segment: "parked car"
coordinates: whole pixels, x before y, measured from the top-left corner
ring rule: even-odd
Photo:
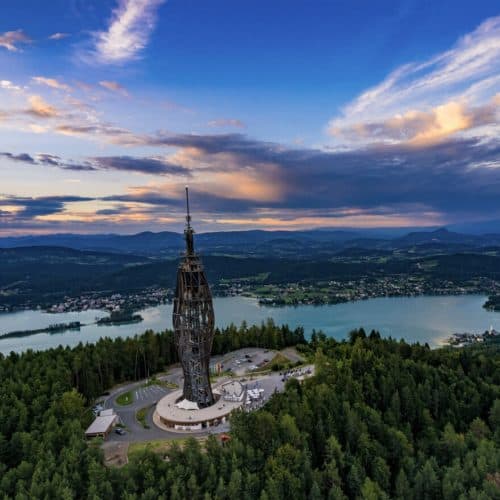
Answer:
[[[125,435],[126,433],[127,432],[123,429],[119,427],[115,429],[115,433],[119,435]]]

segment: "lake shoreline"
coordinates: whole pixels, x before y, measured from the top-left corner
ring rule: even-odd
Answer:
[[[339,340],[345,338],[352,329],[363,327],[366,331],[377,330],[385,337],[403,338],[410,343],[418,342],[435,347],[446,345],[446,341],[453,333],[462,331],[483,332],[491,326],[500,331],[500,313],[486,311],[482,306],[488,296],[479,294],[469,295],[447,295],[403,297],[383,297],[331,305],[306,305],[271,307],[259,305],[257,298],[238,296],[213,299],[217,326],[221,328],[233,324],[239,327],[244,320],[248,325],[261,323],[270,318],[277,324],[287,324],[291,327],[303,327],[308,337],[314,329]],[[144,319],[142,323],[100,326],[95,324],[98,319],[108,315],[102,311],[96,310],[68,313],[45,313],[41,311],[27,311],[0,314],[0,334],[14,331],[43,328],[51,324],[79,321],[84,325],[79,332],[71,331],[64,333],[40,333],[27,337],[14,339],[0,339],[0,352],[6,354],[11,351],[20,352],[30,349],[41,350],[60,345],[76,346],[80,343],[95,342],[102,338],[130,337],[148,330],[161,331],[172,328],[172,304],[163,304],[140,311]]]

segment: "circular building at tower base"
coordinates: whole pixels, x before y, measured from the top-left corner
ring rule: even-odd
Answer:
[[[177,390],[165,396],[158,402],[153,416],[153,420],[156,425],[164,430],[175,431],[202,431],[226,422],[230,414],[237,409],[241,408],[245,402],[246,396],[246,391],[242,384],[236,381],[231,381],[219,386],[213,391],[216,401],[213,405],[203,408],[197,408],[197,404],[182,399],[182,390]]]

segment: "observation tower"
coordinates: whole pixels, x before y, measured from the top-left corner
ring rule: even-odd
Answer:
[[[184,231],[186,246],[185,254],[178,268],[176,289],[173,308],[173,323],[175,339],[179,359],[182,366],[184,381],[182,397],[184,403],[196,403],[199,409],[212,405],[214,401],[209,374],[209,364],[214,332],[214,313],[211,292],[201,261],[194,251],[194,231],[191,226],[188,188],[186,186],[186,227]]]

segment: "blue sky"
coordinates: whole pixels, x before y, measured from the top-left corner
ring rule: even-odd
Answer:
[[[79,0],[3,0],[0,19],[0,234],[51,232],[128,232],[182,228],[182,186],[190,184],[199,230],[219,230],[263,228],[432,226],[500,219],[500,147],[498,138],[500,105],[500,11],[494,1],[456,2],[281,1]]]

